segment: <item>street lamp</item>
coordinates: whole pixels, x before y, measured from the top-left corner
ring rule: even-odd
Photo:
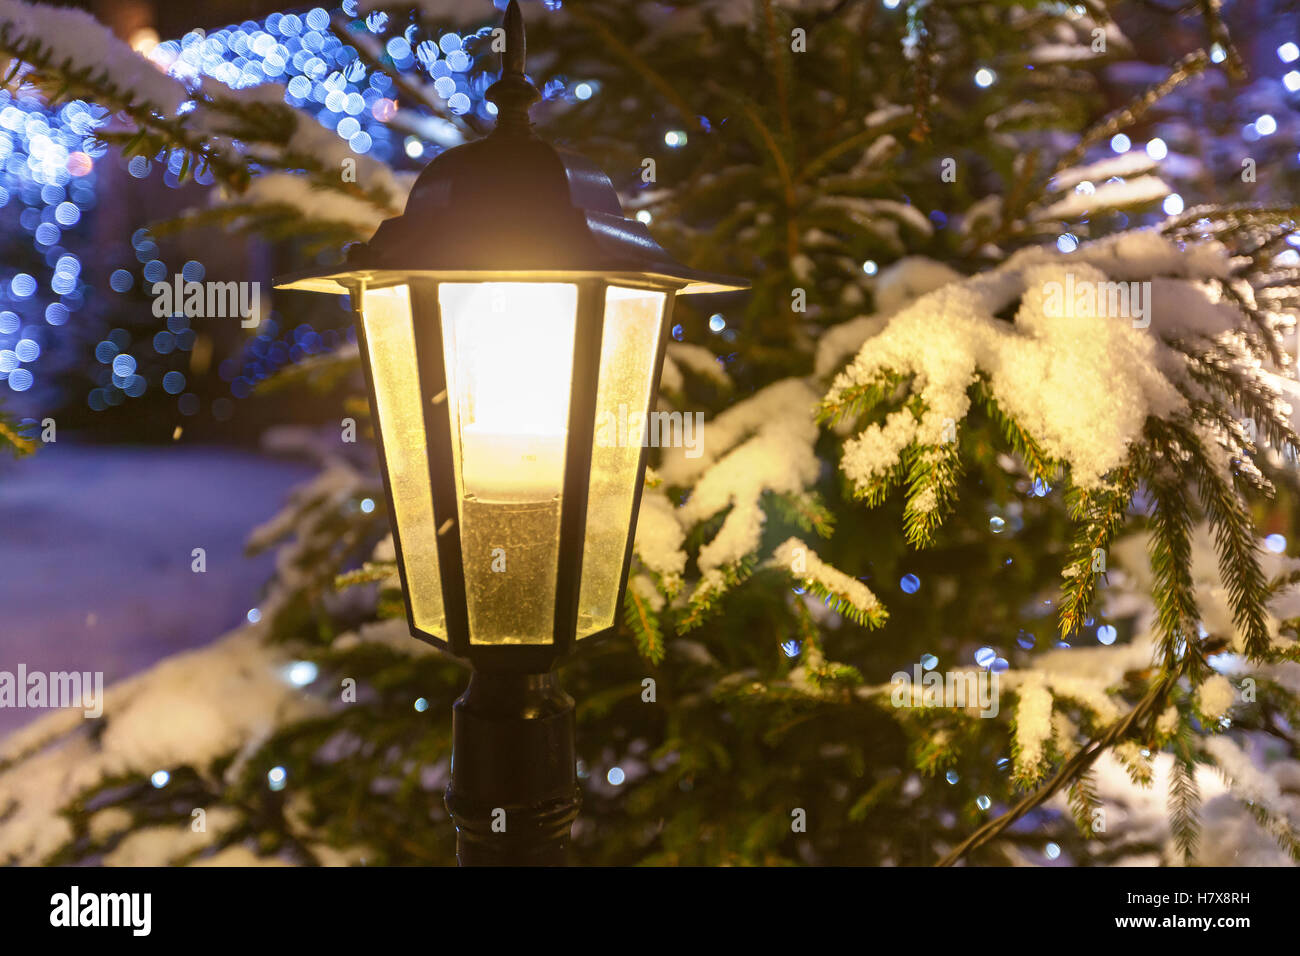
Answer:
[[[674,295],[746,288],[744,280],[695,271],[675,261],[637,221],[625,219],[610,180],[587,160],[536,138],[527,111],[541,97],[526,76],[523,18],[512,0],[506,10],[502,77],[486,93],[499,112],[489,136],[439,154],[418,177],[402,216],[385,221],[368,243],[352,246],[341,269],[285,277],[277,287],[351,295],[379,446],[399,568],[412,634],[469,661],[473,669],[467,691],[454,705],[452,776],[445,801],[456,825],[461,864],[562,863],[578,806],[573,737],[573,700],[560,689],[551,668],[575,643],[613,632],[626,583],[646,461],[643,436],[612,442],[596,422],[647,414],[654,403]]]

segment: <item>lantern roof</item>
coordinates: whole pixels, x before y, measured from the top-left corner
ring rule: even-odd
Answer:
[[[587,158],[543,141],[533,132],[527,108],[541,97],[524,75],[525,42],[522,17],[514,0],[506,8],[502,76],[486,93],[498,110],[496,128],[486,137],[442,152],[421,172],[410,193],[403,215],[384,221],[368,242],[351,245],[343,266],[276,279],[277,287],[341,293],[360,282],[387,284],[420,274],[455,280],[481,281],[507,273],[527,273],[529,278],[598,276],[657,278],[685,293],[728,291],[749,288],[747,280],[692,269],[672,258],[638,220],[626,218],[611,180]]]

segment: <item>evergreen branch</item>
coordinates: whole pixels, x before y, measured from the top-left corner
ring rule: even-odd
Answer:
[[[1248,656],[1257,660],[1267,653],[1270,641],[1264,600],[1267,593],[1266,581],[1260,565],[1253,521],[1248,509],[1235,490],[1222,476],[1209,459],[1199,438],[1187,429],[1177,424],[1166,425],[1176,437],[1179,445],[1189,453],[1189,463],[1216,541],[1220,575],[1229,595],[1234,622],[1244,635],[1244,647]]]
[[[1238,82],[1244,81],[1248,76],[1240,54],[1232,40],[1227,26],[1221,15],[1222,0],[1196,0],[1205,24],[1208,37],[1212,43],[1217,43],[1223,52],[1226,65],[1226,71],[1231,79]]]
[[[904,376],[889,370],[883,370],[866,383],[849,385],[834,391],[833,396],[825,396],[815,412],[817,424],[835,426],[846,420],[853,420],[892,398],[905,380]]]
[[[1062,638],[1066,640],[1081,628],[1095,597],[1098,575],[1106,572],[1096,567],[1096,556],[1101,553],[1103,561],[1115,537],[1123,526],[1136,486],[1136,476],[1131,468],[1122,468],[1111,476],[1111,483],[1100,489],[1087,491],[1071,487],[1066,494],[1067,507],[1076,525],[1067,556],[1067,563],[1062,575],[1066,576],[1057,624]]]
[[[567,14],[599,37],[602,43],[625,60],[630,67],[660,93],[686,123],[695,131],[702,131],[703,127],[696,112],[692,110],[680,93],[656,70],[648,62],[614,34],[601,16],[583,10],[576,5],[572,4],[565,8]]]
[[[1270,446],[1283,455],[1300,454],[1300,435],[1292,428],[1288,415],[1279,408],[1279,397],[1259,378],[1243,370],[1225,349],[1217,347],[1201,352],[1184,348],[1183,352],[1191,361],[1188,367],[1188,375],[1198,384],[1223,396],[1224,400],[1236,406],[1256,423],[1258,429]]]
[[[683,634],[699,626],[717,610],[722,597],[728,592],[743,583],[751,577],[756,567],[756,559],[751,555],[727,567],[717,569],[708,577],[702,580],[689,599],[686,614],[677,622],[676,633]]]
[[[778,36],[776,21],[772,0],[762,0],[763,18],[770,64],[777,88],[777,105],[782,134],[787,149],[793,149],[796,145],[791,126],[789,107],[788,74],[788,63],[784,47]]]
[[[1096,792],[1095,777],[1090,769],[1080,774],[1068,785],[1067,798],[1074,821],[1081,835],[1086,839],[1092,839],[1096,836],[1093,826],[1094,813],[1101,805]]]
[[[625,592],[623,614],[624,622],[633,633],[639,653],[652,664],[657,665],[662,662],[665,651],[665,643],[659,618],[644,597],[629,585]]]
[[[1047,483],[1051,483],[1058,469],[1036,440],[1012,416],[1006,415],[996,401],[986,380],[982,379],[975,386],[976,395],[988,415],[1000,428],[1014,451],[1024,463],[1031,478]]]
[[[1210,59],[1205,50],[1197,50],[1183,57],[1164,80],[1150,88],[1134,101],[1113,113],[1085,132],[1075,146],[1061,157],[1050,176],[1055,176],[1080,162],[1090,148],[1099,143],[1108,140],[1118,132],[1138,122],[1155,104],[1178,88],[1204,71],[1210,65]]]
[[[909,459],[907,499],[904,510],[904,527],[906,540],[915,547],[921,548],[933,544],[938,530],[944,519],[953,509],[963,468],[958,444],[954,441],[937,445],[922,446],[912,445],[904,456]]]
[[[881,627],[888,620],[888,614],[883,605],[877,604],[867,607],[858,606],[847,594],[813,578],[801,578],[794,574],[806,591],[824,602],[826,606],[836,613],[860,626],[873,629]]]
[[[1170,473],[1180,456],[1178,449],[1171,445],[1164,421],[1150,417],[1144,433],[1153,450],[1162,453],[1156,459],[1144,457],[1143,476],[1152,500],[1152,533],[1149,550],[1154,579],[1153,594],[1156,603],[1162,655],[1166,667],[1170,667],[1185,654],[1189,660],[1200,659],[1194,640],[1198,613],[1191,573],[1191,532],[1193,517],[1181,477]]]
[[[829,538],[834,533],[835,515],[814,491],[804,495],[770,493],[768,497],[781,519],[798,527],[803,531],[817,534],[821,538]]]
[[[21,427],[14,425],[11,419],[0,412],[0,446],[11,452],[16,459],[33,453],[36,449],[36,442],[23,435]]]
[[[1190,863],[1195,854],[1200,832],[1198,817],[1200,801],[1199,789],[1195,779],[1196,768],[1189,728],[1182,726],[1174,742],[1174,759],[1171,769],[1168,793],[1168,804],[1171,832],[1176,846],[1183,855],[1185,862]]]
[[[365,562],[361,568],[336,575],[334,579],[334,590],[342,590],[366,583],[379,582],[397,583],[398,575],[398,568],[395,562]]]
[[[1114,722],[1104,734],[1094,738],[1067,760],[1050,780],[1020,800],[1016,805],[979,828],[940,859],[936,866],[953,866],[973,850],[995,838],[1031,810],[1043,804],[1064,786],[1068,785],[1089,769],[1106,750],[1123,740],[1148,715],[1162,710],[1166,694],[1177,678],[1177,671],[1163,670],[1142,700],[1124,717]]]

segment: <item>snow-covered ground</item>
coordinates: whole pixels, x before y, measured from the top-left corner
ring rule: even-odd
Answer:
[[[211,447],[80,446],[62,438],[22,462],[0,461],[0,670],[13,672],[21,662],[29,671],[103,671],[105,685],[142,670],[167,655],[208,643],[233,628],[256,603],[273,566],[272,556],[245,557],[242,546],[250,529],[277,512],[289,487],[317,471],[312,463]],[[44,711],[0,707],[0,737],[40,716]],[[205,549],[206,572],[192,571],[194,548]]]

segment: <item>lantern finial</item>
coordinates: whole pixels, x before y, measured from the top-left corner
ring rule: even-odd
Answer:
[[[530,106],[541,98],[537,88],[525,77],[526,39],[523,19],[517,0],[510,0],[504,15],[504,44],[501,77],[486,93],[487,99],[496,105],[498,110],[496,130],[504,133],[527,134],[531,127],[528,111]]]

